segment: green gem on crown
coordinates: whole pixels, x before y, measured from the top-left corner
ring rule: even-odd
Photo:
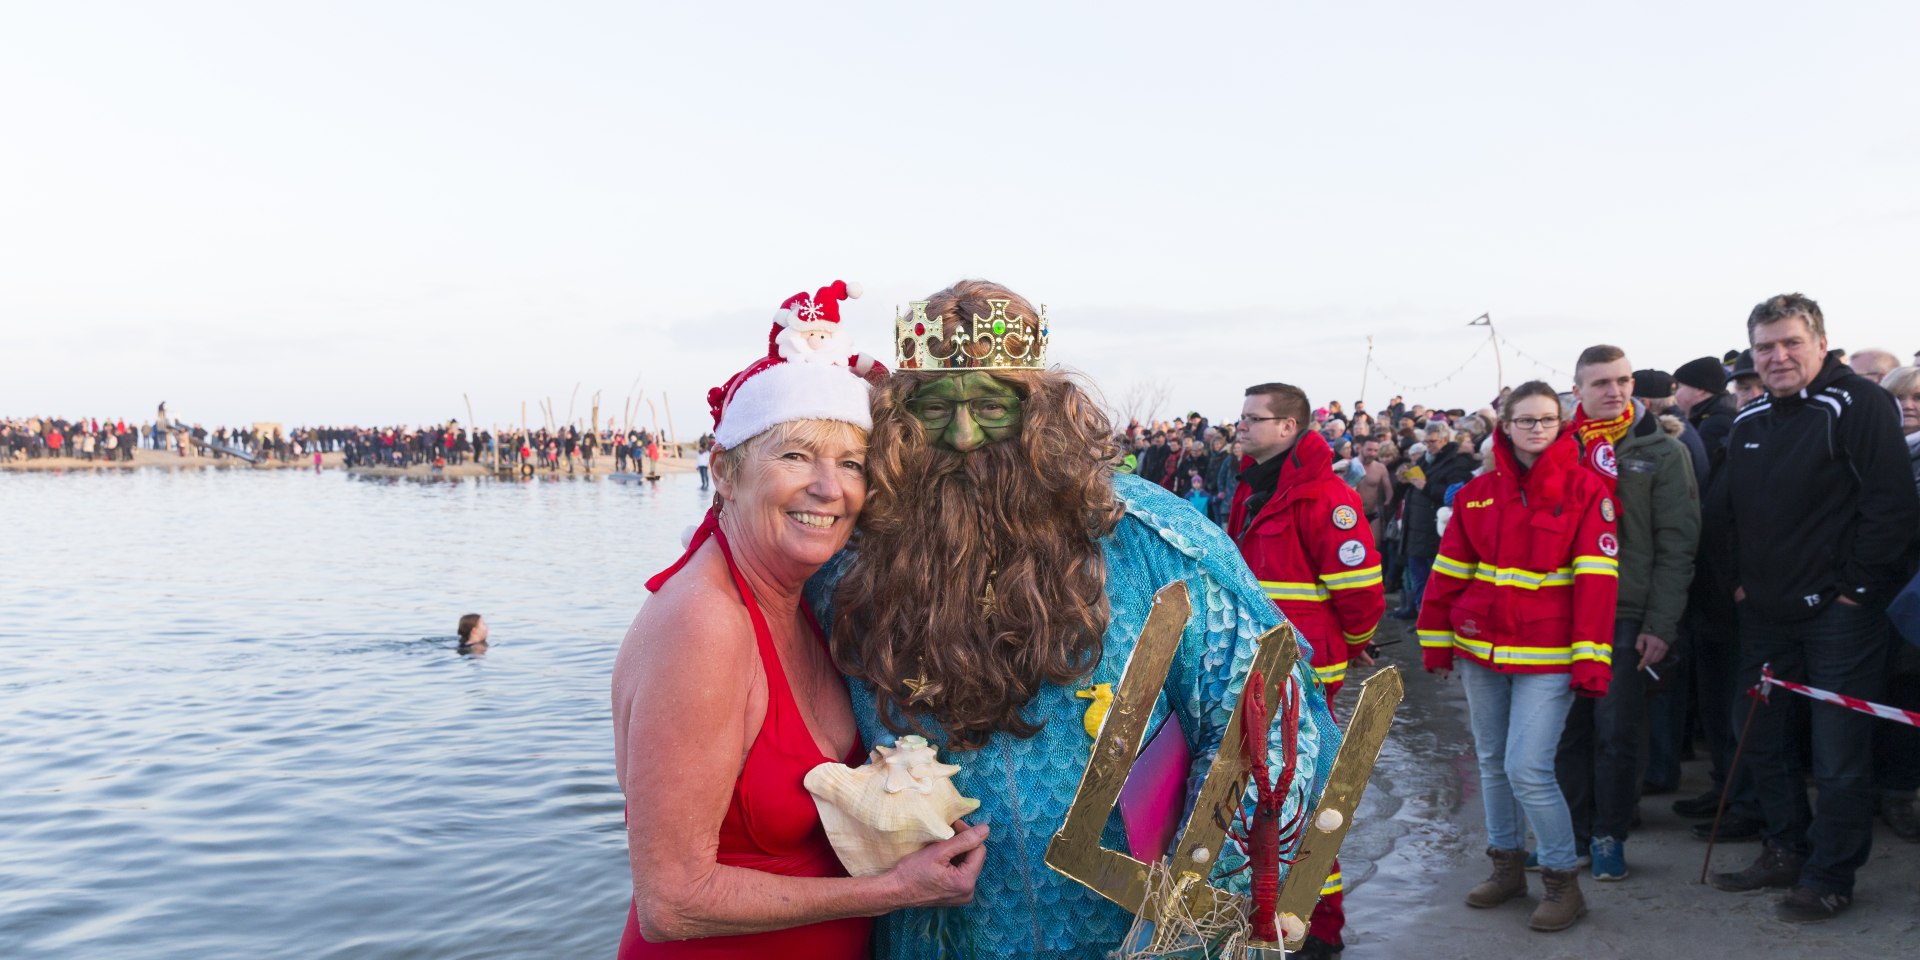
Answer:
[[[1002,336],[1006,331],[1006,323],[1004,319],[996,317],[992,323],[992,331],[995,336]]]

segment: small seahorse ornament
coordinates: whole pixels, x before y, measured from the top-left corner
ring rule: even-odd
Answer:
[[[1083,726],[1089,736],[1097,739],[1113,699],[1112,687],[1111,683],[1098,683],[1087,689],[1077,691],[1074,696],[1093,701],[1087,708],[1083,717]]]

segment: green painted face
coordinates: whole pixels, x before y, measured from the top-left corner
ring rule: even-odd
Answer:
[[[966,453],[990,443],[1008,439],[1018,434],[1022,418],[1021,402],[1016,391],[985,372],[971,371],[932,380],[918,388],[905,403],[908,409],[923,425],[938,445],[957,452]]]

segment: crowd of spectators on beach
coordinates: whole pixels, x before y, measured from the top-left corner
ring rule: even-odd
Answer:
[[[318,465],[325,454],[338,454],[346,468],[441,468],[472,463],[528,475],[539,472],[592,473],[597,465],[611,460],[614,471],[656,472],[662,456],[681,457],[691,445],[672,443],[649,429],[618,429],[611,424],[600,430],[576,426],[495,432],[467,427],[454,420],[443,425],[327,426],[284,429],[277,425],[215,426],[164,420],[135,421],[29,416],[0,419],[0,460],[12,462],[70,460],[91,464],[133,463],[135,450],[149,450],[179,458],[221,460],[238,456],[253,460]]]
[[[1920,710],[1920,579],[1909,583],[1920,542],[1920,516],[1910,509],[1920,484],[1920,352],[1907,363],[1885,349],[1815,352],[1798,362],[1805,381],[1782,392],[1783,359],[1757,369],[1752,350],[1736,350],[1659,369],[1633,369],[1617,347],[1596,347],[1583,354],[1561,403],[1560,429],[1578,431],[1582,452],[1603,425],[1581,407],[1609,387],[1581,380],[1607,370],[1615,389],[1630,391],[1629,433],[1613,436],[1599,471],[1617,471],[1618,547],[1622,586],[1614,622],[1613,685],[1598,701],[1577,703],[1548,745],[1548,776],[1571,805],[1577,863],[1603,882],[1627,879],[1627,834],[1640,826],[1641,797],[1679,791],[1682,762],[1702,744],[1712,788],[1672,803],[1699,841],[1760,842],[1760,852],[1746,868],[1713,874],[1713,885],[1723,890],[1788,889],[1776,912],[1790,922],[1822,921],[1848,908],[1877,815],[1899,839],[1920,843],[1920,729],[1773,691],[1783,709],[1762,710],[1736,767],[1740,720],[1765,659],[1780,676],[1908,711]],[[1476,646],[1428,623],[1422,605],[1462,485],[1494,468],[1495,431],[1502,427],[1504,391],[1476,410],[1432,407],[1396,396],[1382,409],[1329,402],[1298,428],[1319,433],[1334,452],[1333,472],[1356,490],[1381,557],[1394,619],[1419,620],[1421,645]],[[1235,423],[1213,423],[1196,411],[1181,419],[1127,424],[1124,468],[1167,488],[1224,527],[1245,467]],[[1825,343],[1817,306],[1795,294],[1760,305],[1748,330],[1784,331]],[[1505,870],[1538,869],[1530,851],[1494,851],[1495,875],[1468,900],[1482,907],[1524,888]],[[1465,575],[1505,584],[1524,573],[1481,566]],[[1812,417],[1790,419],[1796,404],[1832,417],[1823,435]],[[1906,456],[1887,463],[1896,422]],[[1915,601],[1914,613],[1893,602],[1902,582]],[[1810,805],[1805,788],[1809,772],[1819,792]],[[1825,517],[1811,527],[1784,518]]]
[[[151,426],[142,424],[129,425],[125,420],[73,419],[34,416],[0,419],[0,458],[16,461],[69,458],[87,462],[132,462],[134,450]]]

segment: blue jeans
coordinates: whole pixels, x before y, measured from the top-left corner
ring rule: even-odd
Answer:
[[[1458,668],[1470,708],[1470,721],[1478,757],[1489,845],[1498,849],[1523,849],[1525,826],[1530,824],[1538,842],[1537,857],[1544,868],[1571,871],[1577,866],[1574,834],[1569,809],[1555,777],[1555,756],[1565,718],[1575,699],[1568,675],[1562,673],[1528,674],[1498,672],[1462,659]]]
[[[1770,845],[1808,858],[1798,883],[1819,892],[1852,895],[1856,870],[1867,860],[1872,844],[1872,817],[1875,797],[1872,755],[1876,726],[1884,721],[1834,705],[1820,703],[1774,688],[1767,702],[1756,710],[1744,750]],[[1770,664],[1776,677],[1867,700],[1881,701],[1886,680],[1890,623],[1882,610],[1832,602],[1809,620],[1775,623],[1744,609],[1739,616],[1744,679],[1758,679],[1762,664]],[[1819,794],[1817,814],[1810,803],[1795,737],[1796,726],[1811,721],[1813,778]]]
[[[1406,590],[1406,607],[1418,613],[1424,598],[1424,590],[1436,558],[1435,556],[1418,557],[1410,556],[1407,561],[1405,574]]]

